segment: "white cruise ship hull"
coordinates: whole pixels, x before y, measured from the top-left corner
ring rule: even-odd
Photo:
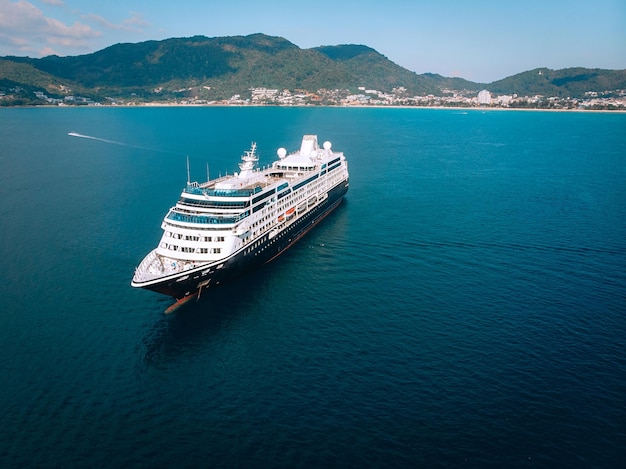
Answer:
[[[209,288],[236,277],[262,264],[270,262],[281,254],[303,236],[341,203],[348,189],[347,179],[329,191],[325,200],[313,207],[298,218],[285,223],[281,230],[267,233],[258,240],[258,246],[252,250],[246,247],[236,252],[228,258],[217,262],[203,265],[197,268],[166,277],[143,282],[132,281],[132,286],[144,288],[179,299],[199,293],[203,289]]]
[[[137,268],[131,283],[133,287],[144,288],[183,300],[235,277],[256,266],[270,261],[280,255],[340,204],[348,190],[349,180],[347,162],[342,152],[332,151],[330,142],[325,142],[323,148],[319,148],[316,135],[304,135],[300,151],[289,154],[282,148],[278,150],[279,160],[262,170],[254,168],[257,160],[255,143],[241,158],[241,172],[202,183],[188,183],[176,205],[169,210],[162,223],[163,235],[157,247],[147,255]]]

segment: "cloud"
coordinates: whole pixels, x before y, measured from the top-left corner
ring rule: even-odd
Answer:
[[[149,23],[144,20],[141,14],[134,12],[130,12],[131,16],[123,21],[119,24],[113,23],[101,16],[93,13],[83,14],[82,18],[87,21],[95,23],[104,28],[110,30],[119,30],[139,33],[143,33],[145,28],[149,26]]]
[[[50,51],[55,45],[71,50],[83,50],[88,49],[91,41],[96,38],[101,36],[100,32],[93,29],[88,25],[78,22],[68,25],[54,18],[47,17],[37,7],[25,0],[14,1],[6,0],[0,0],[0,51],[6,48],[18,53],[35,54],[39,55]],[[61,4],[60,0],[46,0],[51,4]]]
[[[54,6],[64,6],[64,2],[61,0],[41,0],[42,2],[42,3]]]
[[[145,28],[150,26],[150,23],[144,20],[142,15],[139,13],[130,11],[131,17],[127,19],[123,22],[126,26],[138,28]]]
[[[54,55],[58,55],[56,51],[53,49],[49,47],[45,47],[40,51],[40,55],[46,57],[44,56]]]

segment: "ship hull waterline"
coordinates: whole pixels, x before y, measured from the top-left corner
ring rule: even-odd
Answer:
[[[173,297],[178,301],[166,311],[173,312],[178,306],[188,302],[189,297],[199,297],[202,291],[239,276],[252,269],[275,259],[296,242],[330,213],[339,206],[347,192],[349,184],[347,178],[329,191],[326,199],[313,207],[298,218],[286,223],[282,229],[274,234],[270,231],[266,233],[259,239],[260,243],[258,247],[253,250],[242,248],[229,257],[218,262],[205,264],[190,270],[159,279],[142,282],[133,282],[132,286],[143,288]]]

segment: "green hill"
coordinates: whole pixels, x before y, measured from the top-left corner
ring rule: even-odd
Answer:
[[[409,94],[440,94],[441,81],[428,75],[419,75],[395,64],[373,49],[362,45],[327,46],[309,49],[302,49],[283,38],[257,34],[247,36],[174,38],[161,41],[149,41],[133,44],[118,44],[87,55],[64,57],[50,56],[39,59],[24,57],[6,57],[4,61],[16,64],[15,70],[28,68],[34,72],[31,77],[22,73],[21,83],[47,89],[47,83],[64,82],[73,90],[80,89],[81,93],[92,98],[103,98],[107,96],[118,98],[133,96],[151,100],[194,95],[209,99],[226,99],[235,94],[248,95],[251,88],[300,89],[315,92],[320,89],[345,89],[356,93],[359,86],[389,92],[396,87],[404,87]]]
[[[487,87],[491,92],[499,94],[517,94],[521,96],[542,95],[544,96],[582,98],[586,92],[608,93],[609,95],[616,90],[626,90],[626,70],[611,70],[576,68],[570,68],[558,70],[553,70],[546,68],[540,68],[521,73],[492,83]]]
[[[358,93],[359,86],[388,93],[395,88],[405,88],[405,96],[428,95],[442,96],[451,90],[465,90],[470,94],[485,88],[493,93],[526,95],[581,96],[587,91],[626,89],[626,71],[575,69],[555,70],[539,69],[521,73],[490,84],[475,83],[459,78],[448,78],[433,74],[417,74],[397,65],[372,48],[362,45],[340,45],[302,49],[285,39],[261,34],[247,36],[174,38],[158,41],[118,44],[90,54],[66,57],[52,56],[36,59],[25,57],[0,57],[0,99],[0,104],[13,104],[9,96],[17,96],[21,89],[24,103],[35,102],[34,93],[41,92],[55,98],[75,94],[102,101],[106,98],[146,101],[161,101],[191,97],[208,100],[227,99],[234,95],[249,97],[251,88],[261,88],[316,91],[341,89],[351,93]]]
[[[38,69],[30,64],[17,61],[4,59],[0,58],[0,94],[4,93],[4,95],[13,96],[2,100],[0,104],[7,105],[19,105],[30,104],[36,102],[34,92],[41,92],[53,97],[62,97],[68,85],[77,90],[86,91],[83,87],[69,80],[64,80],[58,77]],[[16,92],[16,90],[22,90],[22,92]]]
[[[385,81],[417,89],[422,86],[419,76],[392,63],[368,47],[366,53],[354,56],[349,63],[344,63],[314,49],[302,49],[282,38],[255,34],[247,36],[209,38],[201,36],[142,42],[135,44],[118,44],[88,55],[68,57],[49,56],[39,59],[11,57],[5,59],[55,78],[72,83],[80,83],[92,97],[126,97],[132,94],[145,97],[156,95],[154,89],[161,89],[157,95],[168,98],[179,90],[200,87],[200,92],[210,99],[224,99],[236,94],[247,94],[252,86],[282,89],[305,89],[313,91],[322,88],[347,88],[356,90],[357,85],[365,84],[371,88],[389,88]],[[381,70],[364,80],[360,72],[373,60]],[[405,80],[394,79],[393,75],[404,74]],[[28,77],[23,73],[23,83],[29,82]],[[39,83],[43,83],[39,76],[33,75]],[[394,70],[391,74],[384,73],[386,69]]]

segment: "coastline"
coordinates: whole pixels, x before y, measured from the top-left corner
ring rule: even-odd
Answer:
[[[626,109],[565,109],[523,108],[495,106],[468,107],[454,106],[416,106],[394,105],[312,105],[308,104],[300,105],[252,104],[229,104],[221,103],[217,104],[171,103],[150,102],[145,103],[102,105],[103,104],[87,105],[50,105],[46,104],[38,105],[0,106],[0,109],[53,109],[66,108],[70,109],[85,108],[91,109],[112,108],[131,108],[184,107],[191,108],[212,107],[235,108],[258,107],[281,108],[325,108],[330,109],[334,108],[341,109],[390,109],[453,110],[466,112],[489,111],[558,112],[591,113],[617,113],[622,114],[626,113]]]

